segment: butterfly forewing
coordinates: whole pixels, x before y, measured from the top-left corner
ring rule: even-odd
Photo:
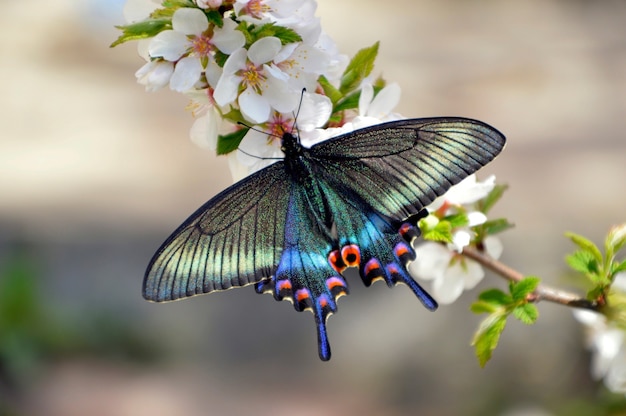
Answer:
[[[283,249],[286,208],[289,196],[289,180],[284,174],[283,162],[279,162],[256,173],[228,188],[209,201],[188,218],[165,242],[152,259],[145,275],[143,293],[146,299],[156,301],[166,301],[254,283],[273,274]]]
[[[459,118],[435,118],[401,120],[374,126],[353,132],[314,146],[310,149],[312,156],[319,159],[320,173],[328,177],[336,186],[357,194],[374,209],[383,214],[401,220],[417,213],[448,189],[492,160],[503,148],[506,139],[501,133],[481,122]]]

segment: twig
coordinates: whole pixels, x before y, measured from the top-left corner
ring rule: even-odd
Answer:
[[[557,289],[544,285],[539,285],[528,300],[532,302],[538,302],[543,300],[561,304],[568,306],[592,310],[596,311],[600,308],[600,304],[596,301],[590,301],[576,294]],[[518,282],[524,278],[523,274],[502,263],[483,252],[471,247],[465,247],[462,253],[465,256],[476,261],[485,267],[508,280]]]

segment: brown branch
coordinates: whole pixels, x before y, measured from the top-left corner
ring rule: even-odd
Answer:
[[[597,311],[600,306],[597,301],[591,301],[579,295],[557,289],[544,285],[539,285],[528,300],[532,302],[537,302],[544,300],[569,306]],[[524,278],[523,274],[515,270],[473,247],[465,247],[462,253],[465,256],[479,263],[490,270],[510,281],[518,282]]]

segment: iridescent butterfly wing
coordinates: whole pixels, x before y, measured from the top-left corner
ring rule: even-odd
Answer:
[[[506,139],[501,133],[482,122],[458,118],[434,118],[401,120],[377,125],[340,136],[306,149],[287,133],[283,139],[284,160],[272,165],[233,185],[209,201],[180,226],[152,258],[144,282],[144,297],[149,300],[164,301],[254,283],[258,293],[272,293],[277,300],[290,299],[298,311],[312,310],[316,321],[320,359],[330,359],[330,348],[325,325],[328,317],[337,310],[336,299],[349,291],[342,274],[347,267],[357,267],[365,285],[383,279],[389,286],[406,283],[428,309],[435,310],[438,304],[407,274],[406,265],[416,257],[410,243],[420,234],[415,222],[423,213],[423,208],[451,187],[492,160],[503,148]]]

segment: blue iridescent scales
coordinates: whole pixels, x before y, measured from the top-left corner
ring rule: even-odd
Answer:
[[[405,283],[428,310],[435,310],[438,304],[408,273],[406,267],[416,256],[411,244],[420,234],[417,222],[426,212],[424,208],[453,185],[482,167],[500,153],[505,143],[505,137],[494,128],[479,121],[461,118],[430,118],[401,120],[380,124],[339,136],[305,149],[296,137],[288,133],[282,139],[284,159],[265,168],[224,190],[197,210],[165,241],[151,260],[144,279],[143,294],[146,299],[158,302],[174,300],[201,294],[254,284],[257,293],[272,293],[275,299],[292,301],[297,311],[312,310],[317,328],[319,355],[322,360],[329,360],[331,355],[326,327],[328,317],[337,311],[337,298],[348,293],[348,284],[342,275],[348,267],[357,267],[365,286],[382,279],[391,287],[398,283]]]

